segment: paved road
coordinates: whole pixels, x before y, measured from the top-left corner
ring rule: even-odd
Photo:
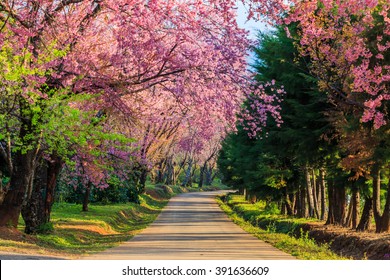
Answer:
[[[0,252],[0,260],[64,260],[64,258],[57,257],[55,256],[35,255],[23,254],[19,254],[7,252]]]
[[[218,192],[203,192],[199,193],[187,193],[178,195],[172,199],[153,224],[138,235],[118,247],[84,258],[87,259],[112,259],[165,260],[174,259],[178,260],[193,259],[232,259],[294,259],[293,257],[252,236],[230,221],[217,204],[214,199]]]

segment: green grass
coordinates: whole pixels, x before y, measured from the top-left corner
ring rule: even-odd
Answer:
[[[244,196],[240,195],[234,195],[230,194],[232,195],[227,196],[227,203],[239,216],[252,223],[252,224],[264,229],[271,225],[275,227],[275,231],[277,232],[289,234],[295,232],[300,228],[309,222],[319,222],[315,219],[302,218],[298,218],[285,215],[281,215],[279,209],[271,206],[267,206],[265,202],[261,201],[252,204],[244,199]]]
[[[168,198],[176,194],[176,188],[172,193],[161,198],[154,198],[146,194],[140,196],[140,204],[131,203],[103,205],[89,204],[89,212],[82,212],[82,205],[66,203],[56,203],[53,205],[50,224],[46,225],[48,232],[47,234],[40,234],[29,236],[21,233],[17,241],[0,239],[0,250],[14,252],[33,254],[51,254],[71,258],[77,258],[79,255],[95,253],[116,246],[120,243],[126,241],[153,222],[163,208],[168,203]],[[24,223],[21,217],[18,228],[22,233],[24,229]]]
[[[329,244],[324,244],[320,245],[308,237],[307,233],[301,231],[297,238],[296,233],[298,226],[307,223],[307,219],[294,219],[285,216],[279,215],[272,210],[266,209],[265,202],[260,202],[253,204],[246,201],[243,196],[237,195],[228,195],[224,202],[221,198],[217,198],[217,202],[233,221],[246,231],[252,234],[258,238],[299,259],[310,260],[332,260],[345,259],[332,252],[329,248]]]
[[[142,229],[146,228],[158,215],[167,202],[167,200],[156,200],[147,195],[141,195],[141,205],[133,203],[105,205],[96,205],[90,204],[88,212],[81,212],[81,205],[62,203],[58,203],[53,205],[51,220],[54,226],[53,231],[48,234],[40,234],[36,235],[37,243],[38,246],[52,251],[57,253],[72,254],[85,254],[98,252],[115,246],[124,241],[128,240],[134,235]]]
[[[126,241],[153,222],[171,197],[179,193],[191,191],[200,191],[196,188],[185,188],[178,186],[157,186],[149,184],[146,187],[146,193],[140,196],[140,205],[133,203],[100,205],[90,204],[88,212],[81,212],[82,206],[80,205],[67,203],[54,203],[51,215],[51,223],[46,225],[47,234],[39,234],[32,236],[21,234],[24,230],[24,223],[21,217],[18,228],[21,233],[17,241],[8,240],[0,238],[0,250],[19,253],[36,254],[47,254],[58,255],[62,257],[76,258],[84,254],[96,253],[115,246],[122,242]],[[220,188],[220,186],[212,186],[207,189],[213,189]]]

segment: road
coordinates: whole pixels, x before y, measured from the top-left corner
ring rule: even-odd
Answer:
[[[9,252],[0,252],[0,260],[64,260],[64,258],[58,257],[57,256],[41,255],[22,254]]]
[[[117,247],[84,258],[84,259],[139,260],[168,260],[172,259],[181,260],[194,260],[198,259],[209,260],[215,259],[219,260],[228,259],[232,260],[241,259],[293,259],[295,258],[252,236],[233,223],[219,207],[214,198],[219,192],[202,192],[198,193],[186,193],[178,195],[171,199],[154,223],[129,241]]]

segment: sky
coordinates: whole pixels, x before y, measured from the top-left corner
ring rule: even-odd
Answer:
[[[249,37],[254,40],[256,39],[257,30],[263,30],[263,31],[267,30],[267,28],[264,23],[258,22],[254,20],[247,20],[247,16],[248,14],[245,7],[244,6],[240,1],[236,1],[238,7],[237,14],[237,22],[239,26],[240,27],[245,29],[249,31],[250,32]]]
[[[259,22],[254,20],[247,20],[247,16],[248,14],[245,7],[244,6],[240,1],[236,1],[238,7],[237,14],[237,22],[238,26],[245,29],[249,31],[249,37],[252,41],[257,39],[256,33],[257,35],[258,30],[262,30],[263,31],[267,30],[267,28],[264,23]],[[247,60],[248,65],[255,61],[254,60],[254,53],[250,52],[249,52],[246,60]]]

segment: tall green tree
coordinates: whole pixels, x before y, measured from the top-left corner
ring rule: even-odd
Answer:
[[[285,33],[285,29],[281,27],[270,33],[259,33],[259,45],[254,48],[255,60],[253,67],[256,74],[255,78],[259,84],[272,80],[284,86],[286,94],[281,105],[281,113],[284,123],[279,127],[270,117],[268,121],[266,131],[256,139],[245,139],[245,129],[239,126],[237,134],[226,139],[220,157],[219,164],[225,165],[227,157],[231,165],[225,175],[226,181],[232,180],[243,185],[261,198],[279,200],[288,214],[296,214],[303,217],[310,216],[324,219],[326,210],[325,197],[325,170],[330,168],[331,159],[336,157],[337,153],[336,148],[337,139],[333,138],[334,129],[327,114],[334,109],[328,102],[327,95],[318,91],[317,80],[310,75],[310,58],[300,56],[293,39]],[[342,213],[330,223],[341,223],[344,217]],[[341,169],[337,166],[331,166],[342,173]],[[345,188],[339,186],[341,192],[345,192]]]

